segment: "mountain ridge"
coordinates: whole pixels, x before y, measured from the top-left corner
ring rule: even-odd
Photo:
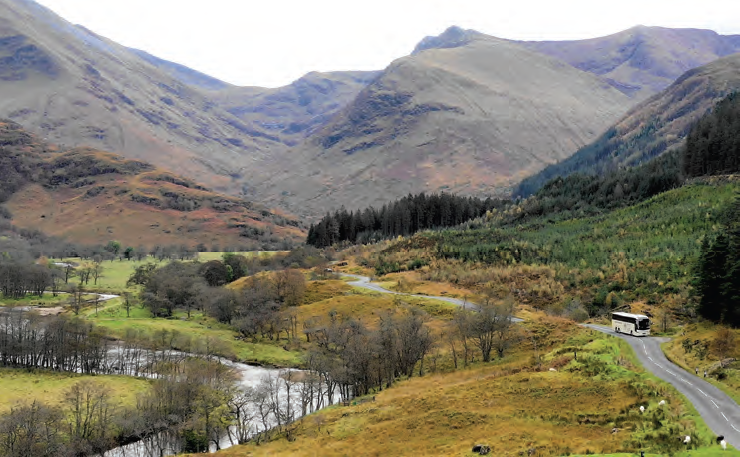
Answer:
[[[723,98],[731,92],[740,91],[740,54],[735,54],[717,60],[705,66],[689,70],[664,91],[651,97],[629,111],[594,142],[560,163],[551,165],[539,173],[525,179],[517,187],[514,194],[518,196],[529,196],[548,181],[559,176],[566,176],[577,172],[602,174],[612,169],[634,166],[682,146],[691,127],[701,116],[710,110]]]
[[[337,208],[343,204],[349,207],[379,205],[397,195],[425,191],[448,190],[483,196],[499,193],[527,173],[541,168],[595,137],[631,105],[630,99],[596,77],[552,58],[501,39],[481,35],[461,46],[427,49],[394,62],[330,122],[305,142],[301,152],[294,155],[294,173],[289,169],[276,170],[270,193],[291,208]],[[569,107],[564,114],[561,106]]]
[[[88,145],[154,164],[198,180],[219,191],[318,214],[329,208],[371,204],[368,194],[379,191],[375,204],[412,192],[446,190],[481,196],[503,195],[526,176],[560,160],[597,137],[631,107],[674,77],[676,65],[689,66],[740,46],[739,36],[722,36],[710,31],[638,27],[605,37],[567,42],[525,42],[502,39],[452,25],[439,36],[422,38],[410,56],[400,58],[380,72],[310,72],[289,85],[272,89],[234,86],[185,66],[119,45],[80,26],[72,25],[31,0],[5,0],[0,6],[0,116],[8,117],[51,141],[71,146]],[[620,45],[636,40],[646,49],[642,66],[620,54]],[[589,102],[592,96],[603,99],[587,109],[577,100],[575,87],[564,76],[584,82],[578,95]],[[684,61],[670,63],[674,50],[692,45],[698,50]],[[526,94],[517,80],[552,89],[550,94]],[[502,64],[517,69],[508,73],[485,59],[496,58],[508,48]],[[589,57],[599,45],[606,51],[604,61]],[[608,104],[602,95],[612,90],[619,91]],[[527,74],[539,72],[550,76],[529,80]],[[532,135],[524,135],[521,126],[527,124]],[[306,180],[306,186],[291,181]],[[526,72],[522,62],[532,65]]]
[[[740,35],[721,35],[712,30],[687,28],[679,29],[638,25],[629,29],[610,35],[583,40],[559,41],[519,41],[522,45],[562,60],[578,68],[598,75],[623,92],[639,100],[643,100],[663,90],[684,73],[689,70],[706,64],[717,59],[740,51]]]
[[[49,235],[62,237],[80,243],[103,243],[115,238],[129,245],[177,244],[265,248],[283,247],[301,240],[306,231],[294,217],[273,212],[262,206],[237,198],[216,193],[198,183],[142,161],[129,160],[114,154],[89,148],[61,148],[43,141],[12,121],[0,120],[0,203],[13,215],[11,219],[16,227],[40,230]]]

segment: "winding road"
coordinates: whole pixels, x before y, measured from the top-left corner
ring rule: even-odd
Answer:
[[[585,324],[584,327],[624,339],[633,347],[639,360],[647,370],[672,385],[690,401],[711,430],[718,435],[723,435],[728,443],[740,450],[740,406],[732,399],[718,388],[699,377],[692,375],[668,360],[660,347],[661,343],[669,340],[665,338],[649,337],[634,337],[614,332],[611,328],[592,324]],[[343,277],[355,278],[349,285],[383,293],[439,300],[470,309],[477,310],[477,306],[473,303],[449,297],[441,297],[400,293],[386,289],[377,284],[373,284],[370,277],[341,273]],[[521,318],[512,318],[516,322],[522,322]]]
[[[736,448],[740,449],[740,406],[726,394],[718,388],[701,378],[687,372],[667,359],[660,346],[668,338],[648,337],[634,337],[614,332],[611,328],[586,323],[585,327],[604,333],[621,338],[628,342],[633,348],[643,366],[658,377],[672,385],[690,401],[712,431],[718,435],[724,435],[727,442]]]
[[[371,282],[371,278],[364,276],[342,273],[339,274],[342,276],[357,279],[354,281],[348,282],[349,285],[366,289],[381,293],[396,295],[400,295],[421,298],[432,299],[453,304],[460,307],[477,311],[478,309],[477,305],[471,302],[449,297],[422,295],[402,293],[386,289],[379,285]],[[512,317],[512,322],[523,322],[521,318]]]

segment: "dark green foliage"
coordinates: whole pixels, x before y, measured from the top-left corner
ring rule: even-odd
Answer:
[[[740,171],[740,98],[737,93],[733,93],[718,104],[713,112],[703,117],[694,125],[687,139],[684,155],[684,171],[688,177],[734,173]]]
[[[383,206],[379,211],[371,207],[361,211],[349,213],[343,208],[333,214],[328,214],[317,224],[310,227],[307,244],[318,247],[327,247],[339,242],[363,243],[401,235],[410,235],[421,230],[454,226],[484,215],[487,211],[505,206],[507,202],[503,200],[481,199],[470,197],[462,197],[444,193],[428,195],[422,193],[408,196]]]
[[[633,166],[644,163],[666,151],[667,143],[654,135],[662,127],[663,122],[653,118],[639,133],[626,141],[614,127],[610,129],[592,143],[578,150],[574,155],[563,161],[549,166],[537,174],[522,181],[513,192],[514,197],[526,197],[535,193],[549,181],[558,177],[566,177],[576,173],[603,175],[616,170],[623,165]]]
[[[658,194],[683,185],[683,179],[681,175],[679,154],[675,152],[664,155],[638,167],[623,169],[604,175],[586,175],[579,173],[573,174],[565,178],[556,178],[549,182],[533,197],[521,203],[521,210],[509,218],[508,222],[516,222],[538,216],[548,216],[562,220],[574,217],[581,217],[599,214],[611,209],[618,208],[638,203]]]
[[[161,317],[170,317],[176,308],[202,308],[203,290],[206,282],[198,273],[199,265],[194,263],[184,263],[176,261],[153,271],[144,285],[140,297],[142,301],[151,311],[154,316]]]
[[[231,253],[224,253],[222,257],[224,264],[231,270],[231,276],[230,280],[233,281],[245,276],[249,274],[250,268],[250,261],[244,256]]]
[[[509,213],[516,213],[518,208],[512,207],[489,222],[473,221],[456,228],[418,234],[415,238],[437,247],[432,256],[436,258],[461,260],[469,263],[471,271],[479,267],[476,263],[503,266],[524,264],[550,266],[556,273],[555,279],[565,287],[565,292],[578,294],[589,313],[597,314],[610,307],[639,300],[652,304],[661,303],[672,295],[687,293],[692,276],[691,270],[700,253],[700,239],[721,221],[726,208],[739,187],[735,185],[712,186],[698,183],[669,191],[632,206],[616,209],[594,216],[551,221],[549,216],[532,217],[517,223],[508,223]],[[395,267],[388,257],[378,257],[384,271],[393,271]],[[455,277],[465,276],[466,267],[462,267]],[[406,246],[409,242],[396,243]],[[393,245],[386,250],[393,252]]]
[[[229,266],[218,260],[213,260],[200,265],[199,274],[205,279],[209,286],[214,287],[222,286],[230,282],[232,276],[232,272]]]
[[[724,230],[716,236],[713,240],[705,239],[703,243],[695,274],[696,291],[700,298],[699,312],[703,317],[716,322],[722,322],[736,327],[740,326],[740,270],[740,200],[736,200],[730,208]]]

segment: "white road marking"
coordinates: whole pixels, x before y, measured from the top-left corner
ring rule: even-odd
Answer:
[[[645,343],[641,341],[643,348],[648,359],[652,362],[657,366],[687,384],[693,387],[694,386],[692,383],[676,374],[655,361],[652,357],[648,355],[647,350]],[[715,407],[719,409],[718,404],[706,393],[697,387],[696,390],[706,397],[710,398],[710,400]],[[740,430],[734,424],[730,423],[731,427],[737,432],[740,432]],[[730,422],[728,418],[724,412],[720,411],[722,415],[728,423]]]

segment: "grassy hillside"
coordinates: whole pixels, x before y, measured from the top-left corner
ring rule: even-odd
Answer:
[[[198,86],[213,81],[183,67],[174,66],[120,45],[85,28],[71,24],[36,2],[17,0],[10,0],[0,4],[0,15],[4,19],[0,32],[0,55],[8,64],[0,68],[0,117],[10,118],[51,141],[72,146],[89,146],[122,154],[128,158],[148,161],[222,190],[240,191],[239,169],[254,162],[259,153],[282,145],[259,125],[245,123],[218,106]]]
[[[727,177],[696,183],[661,194],[639,204],[589,217],[560,220],[546,216],[508,223],[508,212],[515,213],[522,210],[515,205],[504,213],[491,213],[488,219],[466,224],[457,229],[421,233],[411,238],[382,245],[375,254],[363,255],[359,262],[383,272],[404,270],[418,258],[429,265],[418,270],[421,279],[444,282],[475,290],[492,289],[499,295],[513,293],[522,302],[541,307],[563,307],[576,298],[593,313],[618,307],[674,307],[677,312],[689,312],[692,271],[704,237],[719,229],[723,211],[735,196],[739,185]]]
[[[579,147],[588,143],[626,111],[634,102],[595,76],[513,43],[483,35],[477,35],[463,46],[427,49],[394,62],[321,130],[311,137],[290,168],[282,166],[267,184],[269,197],[306,211],[321,212],[344,205],[349,208],[377,205],[411,192],[446,190],[471,194],[491,194],[497,189],[502,191],[547,164],[564,158]]]
[[[688,71],[669,87],[632,109],[595,141],[561,162],[547,167],[539,173],[524,180],[514,191],[515,195],[528,196],[535,192],[548,181],[559,176],[566,176],[576,172],[589,173],[606,173],[616,168],[634,166],[683,145],[691,126],[722,99],[730,93],[740,90],[740,54],[736,54],[715,61],[705,66]]]
[[[709,63],[717,59],[740,51],[740,35],[720,35],[711,30],[691,29],[672,29],[660,27],[637,26],[609,36],[582,40],[529,42],[522,43],[527,47],[562,60],[580,69],[599,75],[616,88],[636,99],[641,100],[661,91],[671,84],[686,71]]]
[[[290,441],[281,436],[265,444],[241,446],[219,452],[224,457],[255,455],[314,455],[319,448],[323,455],[346,455],[361,449],[364,455],[471,455],[470,450],[475,443],[491,445],[493,455],[512,456],[530,453],[545,455],[588,454],[644,450],[663,455],[683,445],[672,438],[679,433],[692,434],[697,445],[708,445],[712,436],[700,422],[696,413],[683,405],[681,398],[669,387],[653,379],[635,366],[628,346],[616,339],[551,322],[547,331],[554,344],[543,357],[543,372],[531,363],[528,348],[495,363],[457,372],[410,379],[368,398],[355,402],[349,407],[335,406],[309,416],[298,423]],[[640,415],[638,405],[647,405],[647,414]],[[669,403],[664,409],[657,406],[662,398]],[[578,361],[573,358],[573,350],[578,350]],[[621,430],[615,434],[610,433],[615,426]],[[549,367],[557,367],[555,372],[547,371]]]
[[[279,247],[302,238],[303,230],[295,219],[278,215],[244,200],[216,193],[194,182],[140,161],[131,161],[116,155],[87,148],[64,150],[49,144],[26,132],[14,122],[0,122],[0,163],[4,169],[0,173],[3,191],[0,199],[11,212],[15,226],[39,230],[80,243],[103,244],[114,238],[130,246],[164,244],[177,244],[217,246]]]

